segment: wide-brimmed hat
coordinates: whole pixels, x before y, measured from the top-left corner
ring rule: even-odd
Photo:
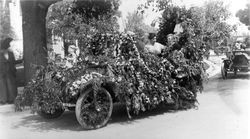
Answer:
[[[10,43],[13,39],[9,37],[7,38],[5,38],[5,39],[1,41],[1,49],[8,49],[10,47]]]

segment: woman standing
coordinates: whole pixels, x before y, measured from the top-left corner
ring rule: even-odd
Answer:
[[[16,71],[15,64],[22,63],[22,60],[15,60],[14,53],[9,49],[10,47],[10,42],[14,39],[10,38],[6,38],[1,42],[0,55],[0,104],[11,103],[13,103],[17,94],[16,75]]]

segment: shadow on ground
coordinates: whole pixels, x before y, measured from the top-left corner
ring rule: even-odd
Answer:
[[[31,128],[29,129],[33,131],[44,132],[55,130],[61,132],[66,130],[75,131],[83,131],[75,116],[75,112],[73,111],[65,111],[62,116],[56,119],[45,119],[35,114],[27,114],[27,116],[25,116],[18,122],[12,126],[13,129],[17,129],[22,127]],[[132,115],[133,118],[131,119],[128,118],[125,106],[120,104],[115,104],[111,118],[107,126],[114,124],[119,124],[123,125],[136,123],[138,119],[151,118],[154,116],[160,115],[166,113],[174,113],[178,111],[169,110],[171,109],[168,107],[160,107],[146,112],[142,112],[138,115]]]
[[[240,115],[242,111],[239,104],[244,102],[239,102],[239,100],[241,101],[245,99],[239,98],[240,95],[243,95],[248,94],[249,91],[248,91],[250,75],[249,73],[239,73],[236,75],[235,75],[232,73],[228,73],[228,75],[226,79],[223,79],[220,73],[217,74],[211,78],[210,78],[208,83],[204,85],[204,93],[210,93],[218,96],[225,105],[226,106],[233,112],[238,115],[239,113]]]
[[[236,75],[233,74],[235,73],[228,73],[227,78],[226,79],[223,79],[221,73],[216,74],[216,75],[209,79],[209,81],[211,81],[218,80],[218,79],[223,81],[224,80],[224,81],[229,80],[235,79],[248,80],[250,79],[250,73],[249,72],[247,73],[239,73]]]
[[[226,79],[223,79],[220,73],[219,73],[214,76],[210,78],[209,78],[208,82],[204,82],[204,88],[203,92],[209,92],[215,89],[215,88],[219,90],[216,90],[220,92],[227,91],[224,89],[231,90],[235,83],[237,83],[243,81],[250,80],[250,74],[248,73],[239,73],[236,75],[235,75],[232,73],[228,73],[228,75]]]
[[[249,80],[250,78],[250,74],[244,73],[240,73],[236,75],[232,74],[234,73],[229,73],[226,79],[245,79]]]

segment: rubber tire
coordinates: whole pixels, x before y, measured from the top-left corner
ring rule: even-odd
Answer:
[[[110,94],[106,89],[102,88],[98,89],[102,91],[108,96],[110,105],[108,114],[106,118],[105,118],[101,124],[93,126],[90,126],[86,124],[80,115],[81,115],[81,110],[82,102],[92,90],[93,89],[88,89],[86,92],[82,93],[80,97],[78,99],[76,104],[75,111],[76,117],[79,123],[84,130],[89,130],[96,129],[106,126],[111,116],[113,108],[113,102],[112,98]]]
[[[65,109],[61,108],[62,109],[57,109],[56,108],[55,113],[51,114],[52,113],[46,113],[46,112],[41,110],[36,112],[38,113],[37,114],[42,117],[46,119],[54,119],[59,117],[64,113]]]

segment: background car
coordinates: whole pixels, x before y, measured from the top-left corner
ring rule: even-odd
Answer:
[[[250,49],[246,49],[244,50],[234,50],[231,52],[227,54],[227,58],[225,59],[223,59],[222,67],[221,68],[221,72],[223,79],[226,79],[228,75],[228,72],[233,72],[235,76],[239,72],[246,72],[250,71]]]

